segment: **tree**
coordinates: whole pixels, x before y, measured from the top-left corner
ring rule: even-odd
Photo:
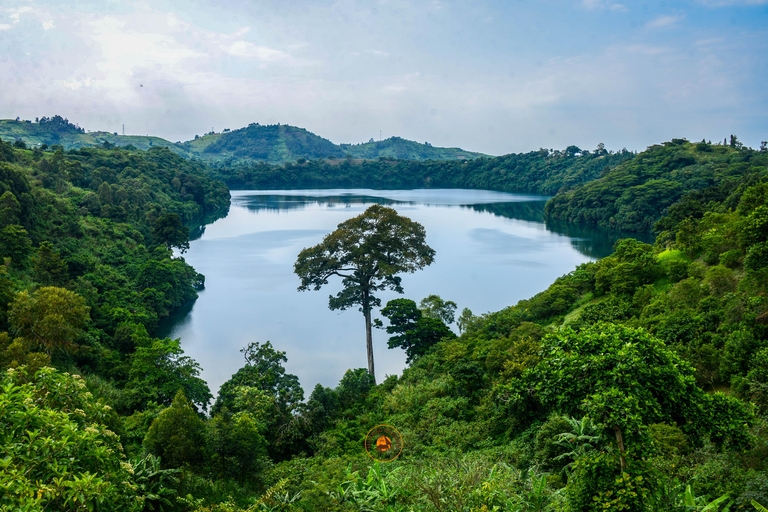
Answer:
[[[242,350],[247,364],[238,370],[230,379],[221,386],[218,397],[212,409],[214,415],[222,414],[223,419],[228,414],[236,415],[247,412],[255,416],[257,423],[265,422],[269,453],[273,460],[288,458],[297,451],[298,445],[294,441],[296,428],[294,412],[300,407],[304,397],[298,378],[294,375],[286,373],[283,365],[287,360],[285,353],[274,349],[268,340],[263,345],[255,341]]]
[[[455,335],[440,318],[433,318],[425,316],[422,310],[418,309],[414,301],[407,299],[395,299],[388,302],[381,312],[390,321],[390,325],[386,328],[387,334],[396,334],[388,339],[388,348],[402,347],[406,352],[408,364],[416,358],[425,354],[431,347],[444,338],[455,338]]]
[[[405,217],[399,216],[395,210],[378,205],[372,205],[363,214],[343,222],[318,245],[301,251],[294,266],[294,271],[301,280],[300,291],[311,289],[318,290],[334,275],[342,278],[343,289],[335,296],[329,296],[329,308],[344,310],[357,304],[365,319],[368,372],[375,378],[372,339],[371,310],[382,303],[373,293],[383,290],[390,289],[402,294],[401,278],[397,274],[405,272],[411,273],[433,263],[435,251],[425,243],[425,230],[421,225]]]
[[[42,287],[31,294],[25,290],[19,293],[11,304],[8,316],[12,332],[17,335],[22,337],[33,345],[41,347],[49,357],[57,349],[71,351],[77,347],[75,342],[83,333],[83,329],[89,319],[89,309],[84,298],[73,292],[62,288],[52,287]]]
[[[46,286],[63,286],[68,281],[69,277],[68,265],[61,257],[59,253],[53,249],[53,245],[49,241],[44,241],[40,243],[37,255],[31,259],[35,269],[33,273],[35,280]]]
[[[169,405],[179,391],[183,392],[186,401],[191,403],[197,411],[198,407],[205,412],[212,396],[206,382],[199,377],[200,366],[194,359],[183,355],[179,339],[155,339],[148,336],[143,326],[139,326],[136,336],[136,341],[139,345],[130,358],[129,380],[126,387],[133,401],[133,406],[138,409],[145,407],[149,401],[155,401],[163,405]]]
[[[241,368],[226,382],[221,386],[217,399],[212,409],[212,415],[226,408],[235,413],[240,411],[237,402],[238,389],[242,387],[255,388],[264,391],[280,405],[292,410],[303,400],[303,391],[296,376],[292,374],[287,374],[283,365],[287,360],[284,352],[275,350],[269,341],[263,344],[252,342],[246,348],[241,349],[247,364]]]
[[[174,213],[165,213],[158,218],[153,226],[152,235],[156,242],[165,244],[168,248],[177,247],[182,254],[189,249],[189,228],[183,225],[178,214]]]
[[[178,467],[186,465],[196,466],[202,464],[206,457],[206,451],[205,424],[193,409],[192,405],[180,389],[176,394],[170,407],[162,411],[158,417],[152,423],[143,443],[147,451],[160,457],[163,468]]]
[[[421,300],[419,304],[419,307],[424,317],[436,319],[440,320],[448,325],[454,322],[457,306],[455,302],[451,301],[446,301],[437,295],[432,294]]]
[[[32,245],[27,232],[21,225],[7,225],[0,232],[0,256],[10,258],[11,264],[17,267],[21,266],[24,261],[32,250]]]

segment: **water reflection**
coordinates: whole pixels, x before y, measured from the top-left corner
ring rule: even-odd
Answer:
[[[330,208],[378,204],[391,207],[395,206],[414,205],[466,208],[474,211],[487,213],[504,218],[544,224],[544,206],[549,198],[544,196],[447,189],[416,191],[378,191],[374,194],[358,193],[350,191],[340,192],[336,190],[327,191],[309,190],[291,194],[259,191],[233,192],[233,204],[253,212],[269,211],[276,212],[295,210],[304,210],[312,206],[324,206]],[[596,227],[569,224],[565,222],[550,221],[545,224],[547,230],[570,238],[574,248],[586,256],[597,259],[610,255],[615,242],[623,238],[635,238],[648,243],[653,243],[653,235],[603,230]],[[189,239],[196,239],[203,235],[204,227],[191,235]],[[467,192],[481,192],[483,202],[471,203],[472,199],[479,199],[478,194],[467,194]]]

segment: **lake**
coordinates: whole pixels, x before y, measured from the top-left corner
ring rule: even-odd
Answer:
[[[363,212],[373,202],[389,206],[425,227],[428,243],[436,252],[434,264],[417,273],[401,275],[405,294],[381,293],[382,305],[392,298],[403,297],[418,301],[432,293],[457,303],[459,312],[467,306],[476,314],[497,311],[544,290],[558,277],[573,270],[579,264],[606,256],[619,234],[544,224],[542,213],[547,197],[474,190],[416,190],[380,191],[357,189],[333,190],[233,191],[229,215],[200,229],[183,258],[206,277],[206,286],[195,302],[162,325],[160,335],[181,339],[184,352],[202,365],[202,375],[213,393],[245,363],[239,350],[252,341],[271,342],[276,349],[287,353],[286,371],[298,376],[307,398],[317,383],[334,388],[347,369],[367,367],[364,318],[357,308],[344,311],[328,310],[328,296],[341,290],[341,279],[333,279],[320,291],[298,292],[299,280],[292,267],[300,250],[317,244],[340,223]],[[399,349],[388,349],[386,331],[374,329],[374,354],[378,383],[387,375],[400,374],[405,366],[405,353]]]

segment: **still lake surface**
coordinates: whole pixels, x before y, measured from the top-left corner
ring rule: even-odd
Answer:
[[[347,369],[367,367],[363,316],[356,308],[337,312],[328,309],[328,296],[341,290],[341,279],[333,279],[320,291],[297,292],[299,281],[292,267],[300,250],[317,244],[340,223],[363,212],[375,202],[390,207],[426,227],[427,242],[436,252],[435,263],[418,273],[402,274],[403,296],[390,292],[381,293],[382,306],[392,298],[403,297],[417,301],[433,293],[457,303],[459,312],[467,306],[476,314],[497,311],[544,290],[558,277],[571,271],[578,265],[608,255],[620,234],[544,224],[542,214],[547,197],[474,190],[446,189],[383,191],[357,189],[232,192],[230,214],[200,229],[183,258],[206,277],[206,286],[194,303],[162,324],[159,335],[181,339],[184,352],[202,365],[202,374],[215,396],[220,386],[245,363],[239,350],[252,341],[271,342],[276,349],[287,353],[286,371],[298,376],[307,398],[317,383],[334,388]],[[374,329],[374,353],[378,383],[387,375],[400,374],[406,365],[404,351],[387,349],[385,330]]]

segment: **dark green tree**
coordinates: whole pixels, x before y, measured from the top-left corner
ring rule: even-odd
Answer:
[[[169,405],[178,391],[183,391],[186,401],[191,401],[196,409],[207,410],[208,404],[212,397],[206,382],[199,377],[200,365],[193,359],[184,355],[178,339],[154,339],[149,337],[143,327],[139,325],[140,331],[137,335],[138,347],[130,359],[129,381],[126,386],[132,400],[134,408],[141,409],[151,400],[163,405]]]
[[[419,224],[405,217],[399,216],[395,210],[378,205],[372,205],[362,214],[342,223],[318,245],[301,251],[294,266],[294,271],[301,280],[300,291],[311,289],[318,290],[334,275],[342,278],[343,289],[335,296],[329,296],[329,308],[344,310],[357,304],[365,319],[368,371],[375,378],[373,352],[371,311],[382,303],[374,294],[380,290],[390,289],[402,294],[401,278],[397,274],[419,270],[432,263],[435,251],[425,243],[425,229]]]
[[[169,248],[176,247],[183,253],[189,249],[189,231],[188,227],[184,226],[179,215],[175,213],[165,213],[156,220],[153,227],[152,234],[156,242],[164,244]]]
[[[7,225],[0,232],[0,256],[10,258],[12,265],[18,267],[22,265],[32,250],[32,245],[27,232],[21,225]]]
[[[69,275],[67,263],[63,260],[58,252],[54,250],[52,245],[48,240],[40,243],[37,255],[32,258],[32,262],[34,266],[34,278],[44,286],[63,286],[69,280]]]
[[[164,410],[160,414],[152,423],[143,443],[146,450],[151,453],[160,457],[163,468],[201,465],[207,456],[206,447],[205,424],[193,409],[192,405],[180,389],[176,394],[170,407]]]
[[[18,224],[21,211],[21,207],[16,197],[10,190],[4,192],[0,198],[0,225],[6,226],[13,224]]]
[[[238,370],[230,379],[221,386],[217,399],[212,409],[212,414],[237,414],[244,412],[257,413],[249,402],[239,398],[244,394],[262,394],[270,400],[269,412],[265,415],[266,433],[268,439],[270,456],[274,459],[286,458],[299,448],[291,442],[296,433],[295,413],[303,400],[303,391],[296,376],[285,372],[283,365],[287,360],[285,353],[274,349],[269,341],[263,344],[256,342],[251,343],[241,351],[245,357],[246,365]]]
[[[440,318],[425,317],[414,301],[407,299],[395,299],[388,302],[386,306],[381,310],[382,315],[389,319],[390,325],[386,328],[387,334],[395,334],[389,338],[388,345],[389,349],[399,347],[405,350],[408,363],[423,355],[435,344],[445,338],[455,338],[455,335]]]

